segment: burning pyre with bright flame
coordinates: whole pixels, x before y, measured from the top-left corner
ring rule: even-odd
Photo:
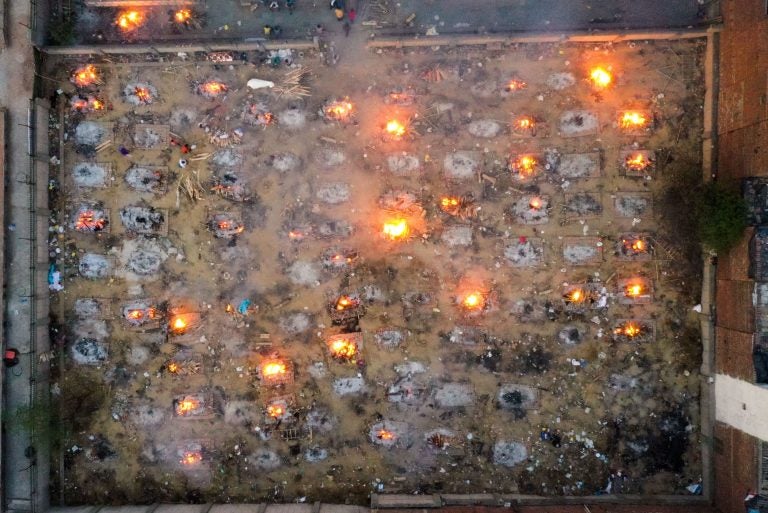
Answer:
[[[382,226],[382,232],[383,237],[391,241],[403,241],[408,239],[410,235],[410,228],[406,219],[402,218],[395,218],[384,222]]]
[[[505,84],[504,91],[508,93],[512,93],[514,92],[521,91],[527,88],[527,83],[517,78],[512,78]]]
[[[647,324],[636,320],[626,320],[628,321],[623,321],[616,325],[613,331],[614,338],[615,340],[632,341],[637,341],[646,339],[651,335],[652,331],[651,327]]]
[[[95,66],[91,64],[89,64],[75,70],[69,80],[78,87],[87,87],[93,85],[98,85],[102,83],[99,72]]]
[[[200,394],[195,394],[191,395],[186,395],[175,398],[173,405],[174,409],[174,414],[179,417],[187,417],[198,416],[205,412],[205,402],[203,398]]]
[[[369,437],[371,442],[376,445],[388,448],[396,446],[403,435],[405,434],[407,427],[404,423],[392,421],[385,421],[374,424],[369,431]]]
[[[607,68],[603,67],[594,67],[590,72],[589,76],[589,80],[592,85],[594,89],[599,91],[607,88],[611,85],[613,81],[613,77],[611,73]]]
[[[73,226],[76,231],[84,233],[98,233],[107,229],[109,225],[109,217],[107,211],[92,205],[82,205],[75,213],[73,221]]]
[[[520,179],[525,179],[533,176],[539,171],[539,162],[535,155],[528,154],[522,154],[511,157],[509,163],[510,170],[513,174],[515,176]]]
[[[146,18],[143,12],[135,10],[127,10],[129,11],[124,11],[119,14],[115,21],[115,25],[120,28],[123,32],[131,32],[136,30],[144,24]]]
[[[168,330],[171,335],[182,335],[197,327],[199,325],[201,318],[200,314],[196,312],[186,312],[182,313],[177,311],[176,312],[172,311],[168,321]]]
[[[158,321],[162,318],[162,312],[155,306],[147,302],[136,302],[127,305],[122,308],[122,313],[123,317],[128,324],[133,327],[139,327]]]
[[[203,460],[203,456],[201,451],[185,451],[181,457],[180,462],[183,466],[193,466],[198,464]]]
[[[518,135],[536,136],[537,123],[533,116],[523,115],[515,118],[512,125],[513,132]]]
[[[635,234],[626,234],[621,237],[618,249],[620,257],[627,258],[637,259],[645,257],[650,257],[650,244],[647,236]]]
[[[365,306],[360,296],[356,293],[345,293],[329,299],[327,306],[330,315],[335,323],[342,323],[351,319],[357,318],[361,316],[365,313]]]
[[[221,213],[212,215],[209,225],[211,230],[217,238],[230,239],[235,237],[243,233],[245,229],[243,222],[239,220],[236,216],[226,213]]]
[[[273,421],[280,421],[284,420],[289,416],[288,401],[284,399],[276,398],[278,399],[273,399],[266,404],[265,412],[268,418]]]
[[[652,301],[652,281],[646,278],[637,276],[620,280],[618,282],[619,301],[623,304],[644,304]]]
[[[324,252],[321,258],[323,266],[327,269],[335,271],[350,269],[356,262],[358,258],[358,252],[354,250],[341,248],[330,248]]]
[[[395,119],[392,119],[387,122],[384,128],[385,134],[386,137],[391,140],[400,140],[405,136],[407,132],[407,128],[406,124],[402,122]]]
[[[618,114],[618,126],[623,132],[630,133],[635,133],[644,132],[650,128],[650,117],[646,112],[638,111],[623,111]]]
[[[626,152],[623,159],[623,166],[627,173],[636,174],[644,174],[645,172],[652,171],[654,162],[650,152],[648,151],[639,150],[635,151]]]
[[[262,384],[267,385],[279,385],[289,383],[293,380],[293,375],[291,367],[288,361],[277,357],[272,357],[267,359],[266,359],[260,364],[258,372]]]
[[[86,113],[104,110],[106,106],[104,101],[94,96],[88,96],[85,98],[78,96],[74,96],[71,100],[71,107],[73,111]]]
[[[357,359],[362,341],[362,333],[352,333],[340,334],[331,336],[326,339],[326,344],[332,357],[336,360],[341,361],[353,361]]]
[[[195,89],[197,93],[209,99],[215,99],[223,95],[228,92],[229,86],[223,82],[214,79],[198,84]]]
[[[323,106],[323,115],[326,119],[331,121],[348,122],[353,118],[354,112],[354,107],[347,97],[343,99],[331,100]]]
[[[588,284],[586,285],[569,286],[563,296],[563,298],[566,304],[573,307],[579,308],[587,304],[590,304],[594,302],[596,298],[596,293]]]

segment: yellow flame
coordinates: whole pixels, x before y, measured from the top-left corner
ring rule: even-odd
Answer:
[[[401,239],[407,237],[409,230],[407,220],[400,218],[383,223],[383,234],[391,240]]]
[[[590,79],[592,83],[596,88],[601,89],[607,88],[612,82],[612,75],[605,69],[601,67],[593,68],[590,74]]]

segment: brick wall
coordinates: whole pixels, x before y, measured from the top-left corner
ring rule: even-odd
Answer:
[[[715,505],[721,513],[744,513],[745,509],[743,501],[747,491],[756,489],[757,483],[757,440],[749,435],[718,422],[715,426],[715,443],[714,458],[715,480],[716,484],[714,493]]]

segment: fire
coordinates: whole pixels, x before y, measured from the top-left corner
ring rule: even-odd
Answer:
[[[104,102],[95,98],[91,100],[89,98],[90,107],[94,110],[102,110],[106,107],[105,106]]]
[[[623,239],[622,243],[625,249],[630,250],[636,253],[641,253],[647,251],[647,245],[645,241],[639,238],[637,239]]]
[[[182,416],[188,415],[200,407],[200,401],[193,398],[187,397],[178,402],[176,406],[176,411],[177,415]]]
[[[632,322],[628,322],[622,326],[620,326],[614,330],[614,334],[619,335],[624,335],[630,338],[636,337],[641,334],[642,328],[636,323]]]
[[[587,296],[584,290],[580,289],[575,289],[570,292],[566,294],[565,298],[568,302],[575,303],[580,303],[586,300]]]
[[[460,203],[460,199],[456,197],[442,197],[441,200],[440,205],[443,210],[450,210],[456,208]]]
[[[340,359],[350,359],[354,357],[357,352],[357,347],[354,341],[344,338],[337,338],[330,342],[330,350],[333,356]]]
[[[71,80],[79,87],[84,87],[96,83],[98,80],[98,73],[97,68],[93,65],[90,64],[83,67],[79,68],[74,72]]]
[[[639,152],[628,155],[625,159],[625,165],[627,169],[635,171],[641,171],[651,165],[651,161],[644,153]]]
[[[191,19],[192,15],[191,10],[187,9],[180,9],[174,13],[174,20],[178,23],[185,23]]]
[[[132,31],[137,29],[145,22],[145,15],[141,12],[131,10],[133,11],[123,11],[118,17],[115,23],[120,29],[126,32]]]
[[[627,111],[622,114],[619,120],[619,124],[620,128],[629,130],[634,129],[641,128],[646,126],[648,120],[644,114],[640,112],[634,111]]]
[[[395,439],[395,435],[393,432],[385,430],[386,429],[382,429],[378,431],[376,435],[379,440],[388,441],[393,440]]]
[[[485,305],[485,299],[482,293],[476,291],[466,294],[461,301],[461,305],[468,310],[477,310],[482,309]]]
[[[357,300],[347,295],[341,295],[337,300],[335,304],[335,308],[337,311],[341,311],[353,308],[359,304]]]
[[[393,137],[398,138],[402,137],[406,132],[406,128],[403,124],[396,120],[391,120],[387,122],[385,129],[388,134]]]
[[[135,309],[133,310],[129,310],[126,315],[127,319],[137,320],[141,320],[144,316],[144,312],[140,309]]]
[[[200,451],[185,451],[180,461],[181,464],[186,465],[193,465],[198,463],[202,461],[202,455]]]
[[[177,373],[181,370],[179,364],[175,362],[169,362],[166,367],[167,371],[173,374]]]
[[[203,92],[211,96],[217,96],[228,91],[228,86],[223,83],[215,81],[210,81],[203,83],[200,87]]]
[[[590,73],[590,80],[596,89],[604,89],[608,87],[612,82],[613,78],[610,72],[605,69],[601,67],[597,67],[592,69]]]
[[[296,242],[303,240],[305,237],[305,233],[300,230],[289,230],[288,235],[289,239],[293,241],[298,241]]]
[[[106,226],[107,222],[104,216],[93,210],[84,210],[78,214],[78,217],[75,223],[75,229],[84,232],[97,232],[103,230]]]
[[[275,402],[267,406],[267,415],[273,418],[279,418],[285,415],[286,410],[285,405],[280,402]]]
[[[515,160],[512,165],[513,170],[518,174],[521,175],[531,176],[534,172],[538,163],[536,158],[531,155],[519,155]]]
[[[395,219],[385,222],[382,229],[383,235],[393,241],[407,238],[409,234],[409,227],[407,221],[402,218]]]
[[[516,131],[521,132],[528,132],[532,130],[535,126],[535,121],[532,117],[528,116],[521,116],[515,120],[514,124]]]
[[[324,115],[328,118],[340,121],[348,119],[353,114],[353,104],[348,101],[335,101],[328,105],[324,109]]]
[[[268,378],[274,378],[279,377],[287,373],[287,367],[285,363],[277,361],[271,361],[263,364],[261,368],[261,373],[263,377]]]
[[[506,91],[511,92],[523,90],[527,87],[527,83],[521,80],[517,79],[511,79],[507,84],[505,88]]]
[[[188,324],[181,316],[175,316],[171,323],[171,328],[173,332],[180,334],[187,330]]]
[[[533,210],[538,210],[542,208],[543,206],[543,202],[541,198],[539,197],[532,197],[529,202],[529,207]]]
[[[146,104],[151,103],[152,99],[151,93],[149,89],[144,87],[139,87],[137,86],[134,90],[134,94],[138,99],[142,103]]]
[[[644,292],[644,288],[643,288],[642,284],[636,283],[634,284],[628,284],[625,288],[625,295],[631,297],[637,297],[641,296]]]
[[[220,220],[218,223],[218,228],[223,231],[228,231],[232,230],[237,232],[235,233],[242,233],[244,230],[244,226],[234,222],[226,220]]]

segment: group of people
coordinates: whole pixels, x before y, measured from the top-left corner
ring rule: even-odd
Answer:
[[[275,11],[280,11],[280,4],[278,0],[269,0],[268,5],[267,4],[267,0],[263,0],[270,10]],[[288,9],[290,14],[293,14],[293,10],[295,6],[296,0],[286,0],[286,6]]]
[[[343,21],[345,16],[344,0],[330,0],[330,8],[333,10],[337,20],[339,21]],[[350,23],[354,23],[357,14],[355,9],[351,8],[347,14]],[[344,31],[347,32],[347,30]]]

